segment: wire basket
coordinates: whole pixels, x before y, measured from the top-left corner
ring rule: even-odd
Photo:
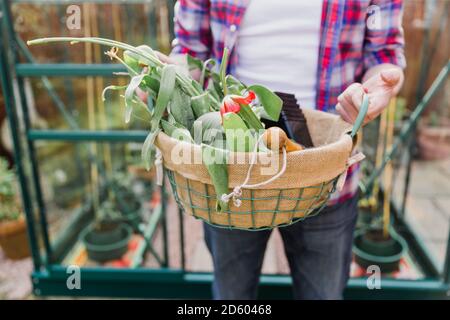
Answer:
[[[219,213],[214,210],[217,197],[213,186],[183,177],[182,175],[170,170],[166,170],[177,204],[187,213],[212,225],[225,228],[249,230],[261,230],[290,225],[291,224],[317,214],[324,208],[331,194],[335,190],[337,178],[310,187],[286,189],[279,188],[258,190],[244,188],[241,199],[242,203],[241,207],[230,206],[230,210],[225,210]]]
[[[209,176],[203,164],[181,164],[171,161],[171,153],[174,148],[181,148],[182,152],[195,154],[201,152],[201,147],[176,140],[161,132],[156,139],[156,144],[164,159],[164,166],[174,194],[175,199],[180,208],[186,213],[215,226],[232,229],[252,230],[256,231],[286,226],[318,214],[326,205],[332,193],[338,188],[343,185],[348,167],[360,158],[351,155],[356,142],[356,134],[361,125],[368,107],[368,100],[365,96],[358,119],[353,127],[335,115],[313,110],[304,110],[313,141],[319,147],[288,153],[285,159],[287,164],[285,173],[276,180],[260,188],[242,188],[238,206],[231,203],[228,210],[216,211],[216,204],[217,196]],[[239,185],[249,168],[249,163],[229,165],[229,186],[230,190]],[[251,176],[254,183],[265,179],[257,175]],[[327,135],[323,133],[323,127],[328,129]]]

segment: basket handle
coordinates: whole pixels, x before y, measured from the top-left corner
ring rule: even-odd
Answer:
[[[364,92],[362,103],[359,112],[352,129],[351,134],[350,134],[352,138],[356,136],[357,133],[361,127],[363,123],[367,113],[369,105],[369,99],[368,95]]]

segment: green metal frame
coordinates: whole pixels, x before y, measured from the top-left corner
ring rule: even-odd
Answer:
[[[163,232],[165,246],[160,268],[152,269],[140,267],[142,255],[137,258],[129,269],[97,268],[81,268],[82,288],[69,290],[66,285],[68,275],[65,267],[60,263],[76,240],[79,232],[93,218],[89,201],[72,216],[71,227],[53,241],[49,240],[47,214],[41,192],[40,177],[35,154],[34,143],[41,140],[73,143],[82,141],[99,142],[118,142],[143,141],[147,133],[140,131],[98,131],[94,132],[79,130],[35,130],[31,128],[28,116],[28,110],[23,88],[24,77],[41,77],[52,98],[59,102],[58,108],[63,112],[65,107],[52,88],[47,76],[83,77],[88,76],[110,76],[113,72],[122,71],[117,65],[35,64],[29,53],[24,53],[29,63],[20,63],[18,58],[23,45],[14,32],[10,8],[11,0],[0,0],[2,13],[0,17],[1,29],[0,51],[1,83],[14,146],[14,154],[28,228],[28,233],[34,268],[32,275],[34,294],[39,295],[132,297],[167,298],[211,298],[211,284],[213,277],[211,273],[193,273],[185,270],[183,213],[179,212],[181,269],[168,268],[167,232]],[[368,290],[365,278],[350,278],[345,294],[345,298],[358,299],[387,299],[391,298],[404,299],[447,298],[450,294],[450,242],[447,248],[444,272],[440,273],[417,237],[393,207],[396,230],[407,239],[411,251],[427,275],[426,279],[416,281],[408,280],[382,279],[382,290]],[[275,299],[291,297],[291,278],[285,275],[262,275],[260,286],[260,297]],[[142,254],[151,248],[152,236],[159,225],[166,231],[166,208],[167,190],[162,188],[162,205],[156,208],[152,220],[144,231],[146,243],[138,249]],[[415,123],[433,95],[447,78],[450,64],[447,64],[432,87],[419,104],[413,116],[412,123]],[[410,133],[409,129],[402,132],[398,145],[386,154],[387,159],[393,157],[398,147]],[[367,191],[371,185],[383,168],[376,168],[365,186]],[[18,80],[20,105],[16,104],[12,83]],[[27,3],[40,3],[44,1],[20,0],[14,2]],[[115,0],[99,0],[90,2],[101,3],[111,3]],[[63,1],[50,0],[45,3],[63,4]],[[20,106],[23,117],[19,118],[17,113]],[[152,2],[134,0],[127,3]],[[41,250],[38,243],[45,244]],[[81,1],[70,1],[75,4]]]

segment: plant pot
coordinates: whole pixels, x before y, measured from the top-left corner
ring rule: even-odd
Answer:
[[[419,126],[417,137],[417,141],[419,149],[419,154],[421,159],[426,160],[440,160],[447,159],[450,155],[450,126],[433,127],[431,126]]]
[[[10,221],[5,221],[0,223],[0,244],[7,258],[15,260],[22,259],[29,256],[30,252],[28,243],[26,223],[24,217],[20,217],[18,220]]]
[[[139,209],[130,212],[124,213],[123,212],[124,222],[126,223],[132,227],[134,231],[138,232],[139,230],[139,226],[142,222],[141,207],[137,208]]]
[[[391,229],[388,240],[383,237],[383,230],[379,228],[369,228],[367,229],[360,230],[355,233],[353,248],[353,252],[355,256],[355,260],[361,267],[366,268],[372,265],[377,265],[380,269],[382,273],[389,273],[398,270],[400,261],[408,248],[406,241],[399,235]]]
[[[139,201],[133,200],[133,201],[125,199],[125,204],[121,205],[120,202],[118,205],[119,209],[122,214],[123,218],[123,222],[124,222],[132,226],[135,231],[138,231],[139,227],[139,225],[142,221],[141,209],[142,209],[141,203]]]
[[[84,230],[80,236],[81,241],[83,242],[86,248],[89,259],[99,262],[103,262],[121,258],[127,251],[129,241],[132,235],[132,229],[127,223],[118,223],[113,226],[105,230],[97,230],[94,225],[90,225]]]

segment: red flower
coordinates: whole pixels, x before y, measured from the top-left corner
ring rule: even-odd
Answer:
[[[222,116],[226,113],[230,112],[237,113],[240,111],[240,104],[248,105],[249,104],[256,98],[255,93],[252,91],[248,91],[245,96],[233,95],[227,95],[223,100],[222,107],[221,105],[220,112],[221,116]]]

